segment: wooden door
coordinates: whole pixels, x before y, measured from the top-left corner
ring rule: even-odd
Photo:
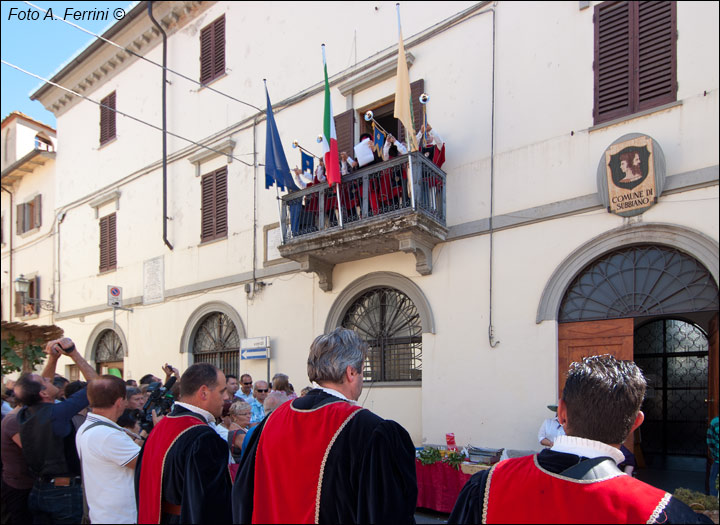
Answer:
[[[559,324],[558,367],[559,390],[558,399],[561,397],[570,363],[581,361],[585,357],[596,355],[609,354],[621,360],[633,360],[633,344],[634,322],[632,318],[621,319],[567,323]],[[625,441],[625,445],[629,450],[634,451],[639,466],[644,466],[644,459],[635,443],[634,433],[630,434]]]
[[[633,340],[634,322],[633,318],[609,320],[568,323],[559,324],[558,375],[559,384],[558,399],[561,396],[569,366],[572,362],[580,361],[584,357],[603,354],[610,354],[621,360],[633,360]]]

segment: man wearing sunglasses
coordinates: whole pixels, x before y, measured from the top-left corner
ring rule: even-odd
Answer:
[[[240,399],[252,405],[253,395],[252,389],[253,385],[252,377],[248,374],[243,374],[240,379],[240,390],[235,393],[235,397]]]
[[[250,402],[251,408],[251,417],[250,426],[255,426],[261,422],[265,418],[264,402],[268,395],[269,391],[269,384],[265,381],[260,380],[256,382],[253,392],[254,394],[254,399]]]

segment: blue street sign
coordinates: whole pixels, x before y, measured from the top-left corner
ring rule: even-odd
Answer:
[[[250,349],[241,349],[241,360],[252,359],[268,359],[268,348],[254,348]]]

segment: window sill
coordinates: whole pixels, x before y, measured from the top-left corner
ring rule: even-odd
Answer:
[[[198,88],[196,92],[200,92],[206,88],[204,87],[207,87],[219,80],[228,76],[227,69],[225,72],[220,75],[205,82],[199,81],[197,81],[204,85],[202,85]]]
[[[198,246],[200,246],[200,247],[209,245],[213,244],[217,242],[224,241],[228,239],[228,235],[225,235],[225,236],[205,241],[201,241]]]
[[[116,136],[109,140],[99,145],[98,150],[100,150],[104,148],[117,141],[118,139],[117,134]]]
[[[379,381],[375,382],[363,381],[363,389],[378,388],[388,388],[405,387],[409,387],[422,388],[422,381]]]
[[[115,272],[117,270],[117,267],[112,268],[103,270],[99,270],[97,276],[102,276],[111,273]]]
[[[40,230],[40,226],[33,228],[24,232],[17,234],[19,238],[25,238],[35,234],[39,232]]]
[[[591,132],[599,130],[618,124],[630,121],[634,119],[639,118],[658,112],[674,108],[683,104],[682,100],[678,100],[670,103],[651,108],[635,113],[598,124],[588,128],[588,132]]]

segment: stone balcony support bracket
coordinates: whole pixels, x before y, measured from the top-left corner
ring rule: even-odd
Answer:
[[[333,283],[332,278],[333,270],[335,265],[310,255],[307,255],[302,257],[299,261],[302,270],[309,273],[314,273],[318,276],[319,282],[319,287],[326,292],[332,291]]]
[[[398,247],[402,252],[414,254],[416,259],[416,271],[421,275],[430,275],[432,272],[432,252],[433,246],[419,239],[412,233],[405,233],[397,235],[398,241]]]

